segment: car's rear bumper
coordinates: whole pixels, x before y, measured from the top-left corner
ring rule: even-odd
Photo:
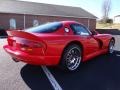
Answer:
[[[22,61],[29,64],[38,65],[56,65],[60,62],[59,61],[60,56],[45,56],[31,55],[27,53],[17,50],[12,50],[10,46],[9,45],[5,45],[4,47],[5,51],[11,55],[13,59],[14,58],[18,60],[18,61]]]

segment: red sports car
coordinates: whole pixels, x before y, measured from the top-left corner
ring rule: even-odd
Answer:
[[[113,50],[115,42],[115,38],[108,34],[100,34],[95,31],[89,31],[86,27],[79,23],[74,21],[61,21],[59,22],[53,22],[45,24],[35,27],[26,29],[23,31],[19,30],[17,31],[13,30],[11,31],[7,31],[8,35],[8,45],[5,45],[4,48],[6,51],[6,52],[10,54],[14,61],[22,61],[29,64],[38,65],[58,65],[62,67],[62,68],[66,70],[73,71],[77,69],[79,67],[80,63],[88,60],[98,55],[108,53],[113,53],[114,50]]]

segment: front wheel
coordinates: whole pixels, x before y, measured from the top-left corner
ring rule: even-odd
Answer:
[[[79,46],[75,44],[68,46],[64,51],[60,65],[62,68],[63,69],[69,71],[74,71],[79,67],[82,57],[82,56],[81,52],[82,54],[81,50],[80,46]]]
[[[111,54],[114,52],[114,47],[115,41],[112,39],[111,38],[108,49],[108,53]]]

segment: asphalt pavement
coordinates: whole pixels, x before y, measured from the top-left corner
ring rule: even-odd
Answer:
[[[115,51],[113,54],[114,55],[101,55],[90,60],[88,62],[82,63],[78,70],[75,72],[64,72],[58,68],[56,67],[47,67],[48,71],[49,69],[48,77],[47,75],[41,66],[35,66],[26,64],[21,62],[15,63],[8,54],[4,51],[2,47],[7,43],[6,40],[7,39],[0,39],[0,90],[52,90],[56,89],[53,87],[57,85],[54,84],[53,86],[53,82],[56,80],[57,82],[62,89],[65,90],[120,90],[120,36],[118,35],[114,35],[114,36],[116,40]],[[51,81],[50,80],[49,76],[52,76],[55,80]]]

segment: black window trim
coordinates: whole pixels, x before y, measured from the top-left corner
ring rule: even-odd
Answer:
[[[78,24],[78,23],[72,23],[72,24],[70,24],[70,27],[74,34],[76,35],[74,30],[73,30],[72,25],[78,25],[82,27],[89,33],[89,35],[86,35],[86,36],[90,36],[91,35],[91,32],[88,30],[88,28],[81,24]],[[80,35],[83,36],[83,35]],[[85,36],[85,35],[84,36]]]

